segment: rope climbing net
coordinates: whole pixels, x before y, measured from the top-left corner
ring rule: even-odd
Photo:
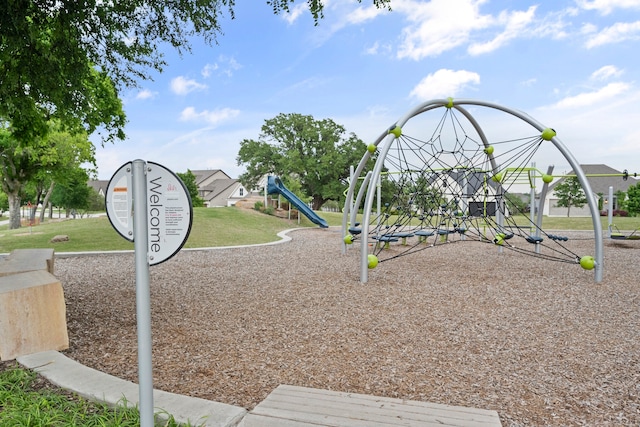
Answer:
[[[553,130],[542,126],[523,114],[499,107],[498,111],[510,113],[526,124],[515,138],[489,138],[476,119],[462,105],[466,102],[447,99],[424,104],[395,124],[368,148],[354,175],[348,193],[344,211],[343,226],[345,246],[361,240],[361,281],[366,282],[367,270],[381,263],[445,244],[468,242],[476,242],[498,246],[498,251],[511,250],[552,261],[580,264],[585,269],[596,268],[596,280],[600,281],[598,267],[602,259],[597,240],[595,257],[576,253],[566,243],[570,237],[549,233],[542,229],[542,203],[535,204],[536,181],[543,181],[541,201],[552,178],[550,174],[542,174],[530,166],[538,150],[553,142],[572,164],[587,195],[591,192],[578,164],[558,140]],[[523,189],[532,195],[528,205],[522,197]],[[473,104],[497,108],[494,104],[466,101]],[[375,161],[374,166],[367,171],[366,164]],[[602,233],[594,230],[594,238]],[[595,208],[599,226],[599,212]]]

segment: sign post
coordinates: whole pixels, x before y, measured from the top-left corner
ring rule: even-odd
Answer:
[[[118,169],[108,184],[106,198],[106,207],[107,215],[113,227],[126,239],[134,242],[136,281],[136,305],[138,349],[139,405],[141,427],[154,427],[151,320],[150,287],[149,267],[167,260],[176,254],[185,243],[191,230],[192,218],[192,205],[188,191],[180,179],[172,172],[158,164],[135,159]]]

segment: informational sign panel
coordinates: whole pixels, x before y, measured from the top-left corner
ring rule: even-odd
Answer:
[[[188,238],[192,224],[192,204],[188,191],[178,176],[163,166],[152,162],[146,162],[146,192],[147,220],[149,265],[156,265],[170,258],[180,250]],[[107,215],[113,227],[121,236],[130,241],[134,241],[132,178],[132,165],[130,161],[118,169],[108,184],[106,198],[106,207]]]
[[[183,182],[174,173],[157,163],[147,162],[147,203],[148,217],[149,259],[150,265],[158,264],[170,258],[180,250],[188,238],[192,223],[192,203],[188,192]]]
[[[133,208],[132,187],[131,183],[132,175],[132,164],[129,162],[118,169],[114,174],[108,184],[106,194],[106,209],[107,215],[113,227],[121,236],[130,241],[134,241],[133,226]]]

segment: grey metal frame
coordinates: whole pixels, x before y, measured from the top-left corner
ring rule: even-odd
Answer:
[[[385,158],[393,141],[397,137],[390,131],[397,127],[401,128],[412,118],[427,111],[440,107],[453,108],[459,111],[467,118],[478,133],[485,147],[490,146],[479,124],[463,106],[467,105],[487,107],[510,114],[524,121],[542,133],[548,127],[543,125],[525,113],[503,106],[494,103],[470,99],[455,99],[449,98],[432,100],[419,105],[408,112],[386,131],[379,136],[373,144],[378,148],[379,152],[372,172],[363,185],[368,185],[366,193],[361,229],[361,259],[360,263],[361,273],[361,282],[366,283],[368,279],[368,259],[369,251],[368,240],[370,216],[376,194],[376,184],[379,180]],[[603,248],[602,227],[596,199],[588,181],[578,162],[557,136],[553,136],[550,141],[560,152],[572,168],[585,193],[590,210],[593,224],[595,244],[595,263],[594,274],[596,282],[601,282],[603,275]],[[372,153],[367,151],[355,170],[346,197],[345,207],[343,211],[342,234],[346,235],[348,229],[347,224],[350,214],[351,218],[355,218],[355,209],[359,204],[353,205],[353,197],[356,184],[367,162],[371,159]],[[497,173],[498,169],[492,154],[489,154],[492,170]],[[538,227],[541,223],[542,205],[539,209]],[[343,242],[343,253],[347,250]]]

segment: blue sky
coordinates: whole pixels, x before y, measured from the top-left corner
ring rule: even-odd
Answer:
[[[176,172],[200,169],[222,169],[235,179],[244,169],[235,162],[242,139],[258,139],[263,122],[281,113],[309,114],[318,119],[330,118],[369,143],[416,105],[432,99],[452,97],[477,99],[521,110],[555,131],[580,164],[604,163],[619,170],[640,171],[640,0],[543,0],[536,2],[517,0],[392,0],[393,12],[375,9],[372,0],[325,0],[325,18],[315,27],[304,0],[296,2],[289,15],[274,16],[265,0],[237,1],[235,20],[226,19],[217,45],[209,46],[194,38],[192,52],[181,56],[166,47],[167,66],[162,74],[153,73],[154,80],[141,82],[140,88],[122,93],[127,119],[127,140],[97,148],[99,179],[109,179],[119,166],[136,158],[159,163]],[[560,173],[570,168],[560,153],[551,146],[535,163],[544,171],[552,163]]]

